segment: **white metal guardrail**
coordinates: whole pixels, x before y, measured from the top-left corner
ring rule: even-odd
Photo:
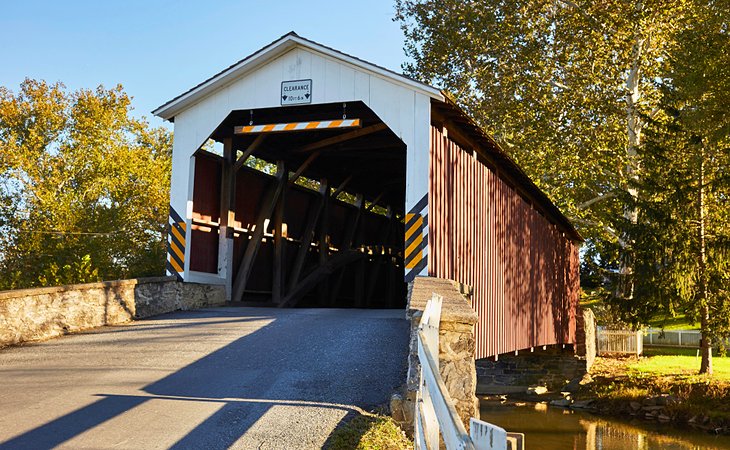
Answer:
[[[596,333],[597,343],[597,352],[599,355],[612,354],[630,354],[641,355],[643,352],[643,336],[641,331],[619,330],[608,330],[603,327],[597,327]]]
[[[508,450],[508,436],[504,429],[474,418],[470,419],[470,433],[468,434],[456,411],[452,400],[440,375],[438,363],[439,335],[439,327],[442,303],[442,297],[434,294],[424,310],[417,332],[418,354],[421,366],[420,386],[417,397],[415,423],[415,448],[419,450],[439,450],[440,436],[448,450]],[[514,437],[509,448],[516,448]]]

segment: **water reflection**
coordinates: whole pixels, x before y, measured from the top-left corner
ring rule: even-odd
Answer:
[[[520,404],[502,405],[497,402],[483,401],[481,405],[481,418],[511,431],[525,433],[526,450],[564,450],[568,449],[581,450],[679,450],[730,449],[730,436],[714,436],[690,430],[680,430],[671,426],[642,421],[625,422],[573,411],[547,407],[543,404]]]

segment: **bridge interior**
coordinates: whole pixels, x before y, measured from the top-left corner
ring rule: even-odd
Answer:
[[[215,274],[227,269],[233,301],[264,303],[279,306],[393,308],[405,306],[405,292],[403,255],[406,164],[406,146],[364,103],[353,102],[232,111],[210,137],[223,146],[222,156],[213,152],[205,145],[195,154],[190,259],[190,271]],[[273,128],[258,125],[289,124]],[[221,233],[232,239],[220,240]],[[222,251],[232,256],[222,259]]]

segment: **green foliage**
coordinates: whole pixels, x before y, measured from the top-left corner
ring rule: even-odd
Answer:
[[[705,317],[704,335],[724,335],[730,331],[730,174],[729,160],[730,106],[730,4],[713,0],[584,1],[544,0],[519,1],[397,0],[397,17],[406,35],[406,51],[414,61],[404,67],[410,75],[446,88],[485,129],[492,134],[537,183],[576,224],[588,241],[583,257],[581,283],[600,301],[604,319],[611,323],[646,324],[656,316],[671,317],[684,314],[693,322]],[[700,190],[703,195],[702,207],[698,206]]]
[[[728,26],[729,6],[714,2],[697,2],[692,12],[693,27],[678,31],[676,38],[679,44],[668,62],[668,71],[661,84],[663,96],[657,112],[647,122],[647,140],[640,153],[642,164],[642,179],[635,184],[642,194],[635,203],[640,215],[637,223],[626,226],[634,268],[633,279],[637,302],[619,304],[623,309],[625,318],[635,323],[647,323],[658,314],[667,318],[685,314],[691,322],[701,323],[704,315],[709,314],[702,326],[703,335],[715,338],[730,335],[730,176],[730,114],[726,108],[730,103],[730,62]]]
[[[579,227],[590,248],[595,248],[595,264],[603,270],[614,271],[619,268],[620,229],[627,207],[620,197],[626,193],[639,165],[634,150],[640,143],[642,127],[641,114],[652,112],[661,97],[654,80],[663,74],[666,55],[675,45],[672,32],[681,27],[688,7],[686,0],[654,0],[630,3],[623,0],[588,1],[532,0],[513,2],[489,0],[465,2],[458,0],[397,0],[397,15],[406,35],[406,51],[414,60],[404,68],[410,75],[446,88],[485,129],[493,135],[534,180]],[[635,86],[629,84],[631,70],[636,69]],[[630,100],[630,92],[636,90],[636,98]]]
[[[51,262],[49,266],[44,268],[43,272],[39,277],[39,281],[42,286],[53,286],[92,282],[100,280],[97,268],[93,268],[90,255],[84,255],[78,260],[59,268],[57,262]]]
[[[166,219],[168,212],[171,159],[171,134],[162,128],[150,128],[146,122],[130,117],[130,99],[120,86],[107,90],[102,87],[69,92],[61,85],[26,79],[16,94],[0,86],[0,245],[0,289],[7,289],[160,274],[164,273]]]
[[[324,448],[330,450],[403,450],[413,448],[413,443],[406,438],[405,434],[390,417],[378,414],[359,414],[351,420],[336,429],[325,444]]]

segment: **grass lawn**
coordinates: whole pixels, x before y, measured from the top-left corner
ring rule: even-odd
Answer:
[[[683,314],[679,314],[674,317],[666,317],[662,314],[658,314],[653,317],[649,324],[650,327],[657,328],[663,328],[666,330],[695,330],[699,329],[699,324],[694,324]]]
[[[637,361],[627,365],[628,368],[644,374],[650,374],[660,376],[697,375],[700,367],[700,358],[695,356],[697,350],[691,349],[673,349],[671,350],[690,351],[695,354],[689,355],[660,355],[644,357]],[[725,381],[730,382],[730,358],[713,356],[713,374],[712,378],[717,381]]]
[[[673,423],[686,423],[694,417],[700,417],[703,424],[711,429],[730,430],[730,357],[713,357],[713,376],[698,375],[700,360],[692,355],[677,355],[657,354],[642,358],[630,357],[612,358],[598,357],[591,369],[591,380],[582,386],[578,397],[596,399],[596,405],[604,412],[623,416],[632,412],[631,402],[642,403],[645,399],[667,394],[673,395],[677,402],[663,410]],[[667,352],[674,349],[664,349],[656,353]],[[685,352],[691,349],[679,349]]]

